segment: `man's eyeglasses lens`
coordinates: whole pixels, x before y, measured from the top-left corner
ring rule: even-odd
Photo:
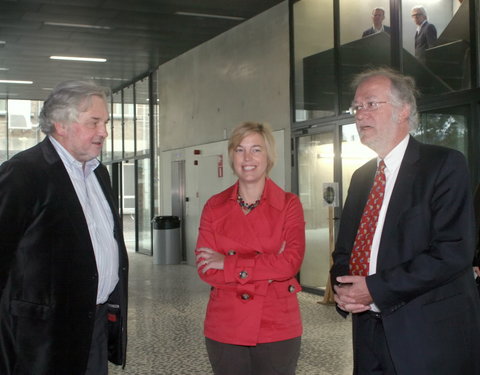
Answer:
[[[372,111],[373,111],[377,110],[380,104],[388,103],[385,101],[377,102],[373,101],[369,101],[364,104],[351,106],[349,109],[349,113],[352,115],[356,115],[357,114],[359,110]]]

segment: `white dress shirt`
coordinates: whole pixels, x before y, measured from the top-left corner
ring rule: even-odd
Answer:
[[[386,184],[383,202],[380,210],[376,228],[372,243],[369,267],[369,275],[375,274],[376,272],[378,254],[380,241],[387,211],[389,203],[402,161],[408,145],[410,135],[408,135],[383,159],[386,165],[385,172]],[[374,304],[371,305],[373,311],[379,311],[378,307]],[[377,164],[381,161],[378,157]]]
[[[60,157],[68,173],[82,207],[88,227],[89,232],[92,243],[95,256],[98,274],[97,304],[105,303],[118,282],[119,278],[118,273],[119,266],[118,245],[114,237],[114,224],[112,212],[106,198],[94,172],[100,163],[97,159],[93,159],[85,163],[84,167],[82,162],[78,161],[53,137],[49,135],[49,138]]]

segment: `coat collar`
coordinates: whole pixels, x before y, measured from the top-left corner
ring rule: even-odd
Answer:
[[[267,178],[265,184],[264,190],[262,194],[261,200],[267,203],[274,208],[278,210],[282,210],[285,204],[285,192],[269,178]],[[237,182],[231,187],[231,191],[228,199],[236,201],[237,200],[239,184],[238,179]]]

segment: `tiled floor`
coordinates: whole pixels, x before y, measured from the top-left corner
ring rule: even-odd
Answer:
[[[129,253],[130,260],[129,339],[127,365],[124,371],[115,366],[110,366],[110,375],[209,375],[211,372],[203,341],[202,328],[209,287],[198,278],[194,267],[186,265],[153,265],[151,257],[139,254]],[[304,324],[304,331],[297,375],[351,375],[351,322],[343,320],[335,311],[333,307],[319,304],[321,297],[302,292],[299,296]]]

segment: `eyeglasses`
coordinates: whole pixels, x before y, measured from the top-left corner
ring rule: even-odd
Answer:
[[[368,101],[367,103],[361,104],[353,105],[349,108],[348,112],[352,115],[356,115],[360,110],[364,110],[368,112],[374,111],[378,109],[380,104],[390,103],[387,101]]]
[[[423,16],[423,14],[418,13],[416,14],[412,14],[411,17],[414,18]]]

